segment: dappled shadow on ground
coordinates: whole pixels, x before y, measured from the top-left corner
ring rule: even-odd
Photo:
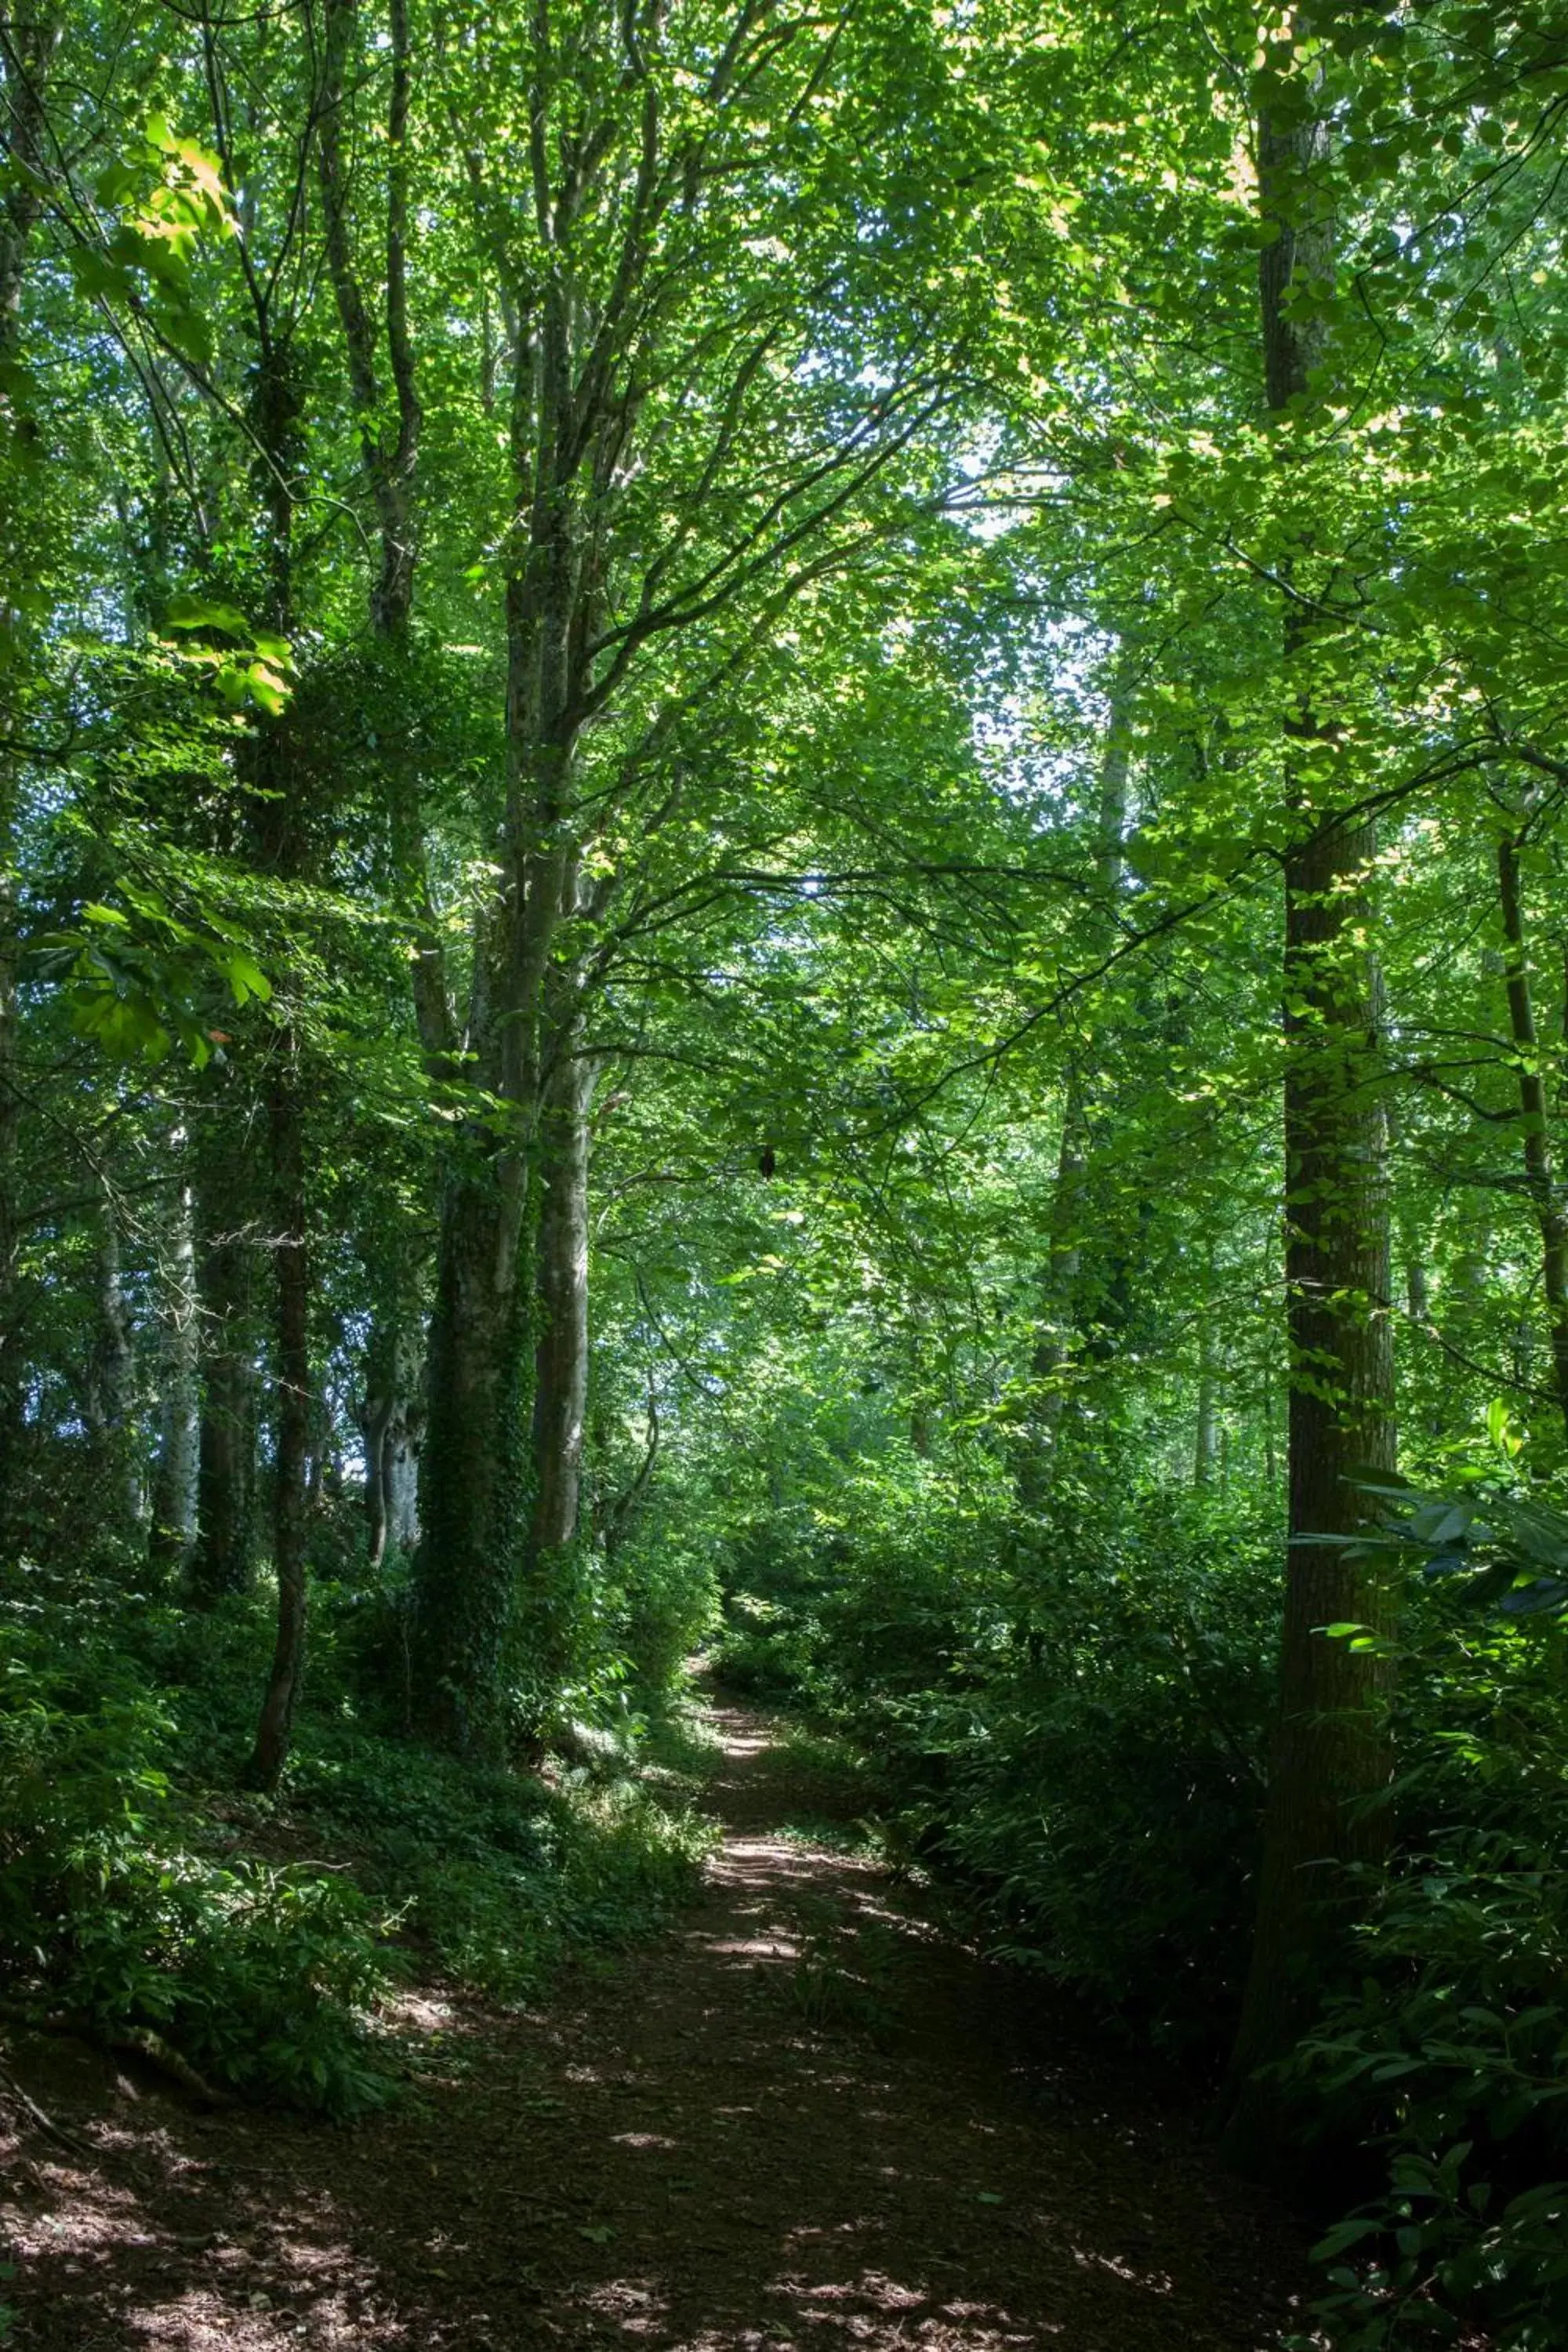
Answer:
[[[22,2084],[91,2155],[49,2139],[0,2092],[11,2140],[3,2223],[23,2256],[21,2345],[27,2352],[388,2347],[388,2352],[512,2352],[521,2347],[618,2345],[658,2352],[984,2352],[1061,2346],[1063,2352],[1265,2352],[1299,2284],[1299,2239],[1287,2219],[1219,2173],[1188,2123],[1033,2015],[1024,1991],[948,1941],[868,1856],[789,1824],[821,1818],[823,1800],[754,1714],[718,1707],[723,1757],[710,1799],[727,1829],[700,1905],[659,1944],[614,1968],[569,1976],[548,2010],[502,2021],[428,1990],[409,2017],[433,2055],[417,2105],[346,2133],[258,2115],[195,2116],[75,2045],[32,2041],[12,2053]]]

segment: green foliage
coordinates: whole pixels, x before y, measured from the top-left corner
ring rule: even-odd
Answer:
[[[1021,1517],[1001,1487],[976,1493],[928,1477],[913,1494],[863,1467],[838,1497],[832,1528],[773,1597],[737,1596],[719,1653],[723,1673],[773,1690],[787,1689],[844,1727],[868,1759],[890,1846],[961,1887],[991,1947],[1177,2047],[1209,2046],[1243,1960],[1278,1598],[1266,1530],[1156,1495],[1110,1502],[1066,1479],[1038,1517]]]
[[[373,2030],[373,2011],[389,1983],[388,1955],[371,1905],[352,1885],[312,1871],[216,1858],[211,1829],[176,1800],[170,1778],[175,1725],[167,1703],[100,1631],[67,1661],[51,1629],[11,1618],[0,1627],[0,1954],[10,1982],[26,2002],[80,2020],[89,2031],[109,2041],[140,2028],[164,2033],[184,2056],[223,2085],[341,2116],[359,2112],[385,2096],[389,2077]]]
[[[220,2086],[341,2116],[365,2111],[391,2095],[400,2062],[381,2014],[413,1951],[426,1951],[454,1981],[503,2001],[534,1995],[570,1954],[635,1940],[689,1896],[710,1834],[681,1801],[661,1801],[626,1777],[550,1785],[532,1776],[480,1771],[373,1727],[379,1713],[361,1685],[363,1613],[349,1592],[320,1612],[314,1705],[305,1718],[283,1813],[213,1788],[213,1773],[243,1756],[267,1646],[264,1615],[243,1601],[195,1622],[101,1586],[74,1599],[35,1577],[20,1581],[0,1630],[5,1680],[0,1719],[0,1963],[16,1999],[107,2040],[151,2028]],[[336,1852],[340,1864],[260,1860],[251,1843]]]
[[[1554,1507],[1497,1494],[1486,1506],[1488,1522],[1512,1527],[1516,1509],[1530,1538],[1500,1577],[1490,1557],[1473,1580],[1457,1570],[1415,1581],[1399,1648],[1402,1772],[1394,1795],[1403,1837],[1388,1869],[1372,1886],[1339,1983],[1329,1989],[1317,2023],[1281,2073],[1304,2133],[1369,2140],[1387,2168],[1387,2190],[1326,2237],[1319,2252],[1331,2265],[1322,2318],[1356,2352],[1452,2340],[1458,2314],[1468,2312],[1505,2352],[1540,2352],[1562,2340],[1568,2307],[1562,2220],[1568,2173],[1568,1815],[1562,1768],[1561,1719],[1565,1644],[1558,1612],[1501,1613],[1515,1574],[1536,1574],[1539,1533],[1561,1523]],[[1405,1504],[1403,1551],[1452,1544],[1472,1516],[1449,1496]]]
[[[1332,2288],[1317,2307],[1340,2340],[1362,2352],[1452,2340],[1454,2312],[1470,2313],[1502,2352],[1549,2352],[1568,2327],[1568,1880],[1554,1841],[1458,1826],[1402,1860],[1356,1939],[1357,1985],[1336,1993],[1288,2069],[1320,2119],[1353,2116],[1359,2130],[1388,2147],[1389,2186],[1383,2199],[1331,2231],[1320,2246]]]
[[[626,1658],[630,1693],[638,1705],[656,1713],[681,1691],[686,1662],[702,1647],[721,1618],[717,1548],[683,1525],[667,1507],[642,1514],[625,1546],[613,1554],[601,1590],[607,1637]]]

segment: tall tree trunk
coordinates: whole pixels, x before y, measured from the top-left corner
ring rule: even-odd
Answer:
[[[247,1165],[243,1142],[224,1121],[217,1133],[203,1133],[198,1147],[195,1201],[197,1226],[195,1252],[202,1360],[195,1538],[190,1562],[190,1583],[194,1599],[207,1605],[247,1588],[252,1568],[255,1496],[257,1374],[253,1302],[256,1241],[249,1202],[238,1188]]]
[[[1202,1491],[1212,1484],[1219,1446],[1217,1406],[1219,1377],[1219,1351],[1214,1324],[1214,1287],[1215,1256],[1212,1240],[1206,1246],[1199,1339],[1199,1362],[1194,1465],[1194,1486]]]
[[[134,1450],[133,1412],[134,1356],[130,1319],[123,1287],[119,1226],[111,1200],[106,1197],[100,1205],[97,1260],[96,1329],[86,1386],[85,1417],[90,1434],[99,1507],[107,1533],[129,1538],[141,1520],[142,1503],[141,1467]]]
[[[560,1680],[569,1671],[572,1601],[568,1552],[577,1528],[588,1369],[588,1217],[589,1113],[594,1083],[593,1064],[584,1051],[581,1012],[575,1005],[563,1018],[544,1095],[539,1145],[541,1205],[534,1256],[535,1329],[531,1429],[532,1504],[521,1597],[537,1706],[547,1711]],[[560,975],[560,994],[574,988],[571,976]]]
[[[364,1498],[367,1530],[367,1564],[374,1570],[382,1567],[389,1547],[410,1552],[416,1538],[417,1521],[415,1481],[417,1454],[418,1409],[415,1400],[424,1377],[417,1307],[398,1302],[376,1317],[365,1352],[365,1398],[360,1419],[365,1462]]]
[[[198,1297],[196,1286],[194,1202],[191,1184],[181,1175],[174,1186],[168,1257],[161,1272],[158,1444],[152,1480],[149,1543],[150,1564],[163,1574],[185,1570],[195,1537],[200,1426]],[[176,1135],[174,1142],[178,1150],[184,1139]]]
[[[272,1040],[266,1093],[276,1411],[272,1495],[272,1553],[278,1600],[273,1656],[246,1779],[267,1792],[277,1789],[287,1761],[294,1714],[303,1683],[308,1603],[306,1559],[311,1448],[310,1268],[308,1244],[304,1078],[299,1034],[285,1010]],[[250,419],[258,455],[256,487],[268,526],[264,552],[269,579],[268,625],[286,636],[293,625],[293,484],[300,462],[300,388],[292,346],[273,334],[266,301],[258,299],[256,312],[259,355],[253,383]],[[287,885],[301,878],[308,856],[309,761],[287,738],[287,721],[258,718],[250,748],[257,791],[252,820],[258,865]]]
[[[1337,1622],[1385,1630],[1388,1601],[1375,1570],[1328,1538],[1352,1533],[1365,1510],[1349,1479],[1361,1465],[1392,1468],[1394,1455],[1384,1120],[1378,1084],[1379,979],[1365,940],[1376,841],[1373,824],[1324,807],[1320,773],[1335,769],[1333,736],[1314,710],[1309,673],[1315,635],[1314,606],[1287,596],[1283,623],[1285,670],[1293,709],[1284,725],[1285,792],[1297,841],[1286,858],[1283,979],[1288,1053],[1284,1097],[1286,1282],[1289,1373],[1287,1566],[1279,1716],[1272,1751],[1254,1940],[1231,2071],[1230,2151],[1245,2160],[1276,2154],[1274,2110],[1254,2071],[1289,2046],[1310,2013],[1314,1962],[1335,1936],[1354,1892],[1351,1866],[1380,1860],[1389,1828],[1381,1799],[1391,1775],[1381,1655],[1324,1631]],[[1314,335],[1293,320],[1289,298],[1295,277],[1327,278],[1332,265],[1331,231],[1312,218],[1311,172],[1327,150],[1321,123],[1279,127],[1265,118],[1258,131],[1263,218],[1279,232],[1259,258],[1266,394],[1276,413],[1306,399],[1321,352]]]
[[[519,341],[513,390],[512,458],[518,528],[507,594],[509,782],[500,849],[500,887],[480,929],[468,1036],[472,1079],[510,1109],[511,1129],[499,1137],[491,1116],[458,1139],[443,1215],[430,1349],[430,1419],[421,1465],[421,1544],[416,1580],[423,1686],[414,1694],[416,1710],[438,1738],[496,1751],[504,1740],[504,1667],[518,1647],[519,1580],[532,1545],[536,1514],[523,1415],[530,1406],[533,1246],[542,1192],[538,1153],[543,1099],[545,997],[563,915],[574,908],[577,861],[569,800],[582,709],[573,671],[595,610],[574,520],[575,484],[549,471],[563,451],[570,334],[558,291],[547,297],[540,338]],[[521,1637],[521,1654],[547,1648],[550,1636],[538,1628]]]
[[[1031,1371],[1041,1389],[1030,1445],[1019,1471],[1020,1494],[1027,1507],[1038,1507],[1049,1483],[1054,1443],[1067,1401],[1064,1378],[1081,1337],[1082,1239],[1090,1130],[1097,1090],[1079,1053],[1068,1064],[1063,1095],[1062,1125],[1048,1224],[1042,1317],[1031,1360]],[[1100,762],[1095,814],[1095,874],[1107,923],[1123,880],[1131,768],[1130,720],[1134,664],[1131,647],[1124,642],[1118,649],[1112,666],[1107,731]]]
[[[413,1556],[419,1539],[418,1502],[418,1465],[421,1443],[421,1415],[409,1392],[404,1395],[388,1431],[384,1452],[384,1501],[388,1545],[406,1559]]]
[[[288,1757],[294,1713],[303,1681],[307,1620],[308,1478],[310,1455],[311,1366],[310,1342],[310,1282],[302,1107],[300,1100],[300,1074],[293,1039],[286,1034],[279,1044],[268,1098],[274,1257],[277,1403],[274,1469],[273,1556],[279,1599],[274,1654],[247,1777],[250,1784],[268,1791],[277,1788]]]
[[[0,1543],[9,1531],[13,1486],[22,1439],[26,1343],[17,1277],[22,1097],[18,1074],[16,841],[21,779],[12,743],[27,658],[28,635],[19,593],[37,569],[38,551],[26,500],[16,495],[23,475],[39,464],[29,420],[18,398],[16,369],[22,348],[22,298],[28,248],[42,206],[41,186],[47,171],[45,110],[49,75],[64,21],[58,6],[0,4],[0,156],[17,165],[0,191]]]
[[[515,1204],[502,1192],[494,1167],[456,1171],[447,1182],[439,1243],[437,1292],[431,1327],[429,1423],[421,1464],[421,1544],[416,1562],[417,1683],[410,1696],[413,1716],[445,1743],[465,1752],[497,1754],[504,1743],[503,1693],[526,1521],[527,1467],[524,1441],[526,1318],[517,1264],[520,1235]]]
[[[1505,978],[1519,1100],[1525,1181],[1540,1235],[1544,1295],[1555,1388],[1561,1412],[1568,1428],[1568,1219],[1564,1216],[1552,1165],[1548,1100],[1533,1006],[1525,930],[1518,837],[1506,830],[1497,843],[1497,867],[1505,947]]]
[[[389,1438],[396,1403],[394,1394],[387,1392],[369,1396],[361,1421],[364,1459],[364,1499],[366,1524],[366,1564],[373,1571],[380,1570],[385,1559],[389,1532],[386,1464]]]

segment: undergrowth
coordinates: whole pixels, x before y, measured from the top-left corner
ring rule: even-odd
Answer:
[[[864,1463],[839,1478],[833,1507],[770,1551],[738,1544],[721,1668],[735,1682],[799,1706],[866,1758],[889,1856],[940,1879],[997,1953],[1075,1993],[1110,2029],[1175,2051],[1212,2089],[1234,2025],[1251,1922],[1279,1592],[1279,1535],[1255,1508],[1058,1478],[1044,1506],[1026,1514],[1004,1486],[891,1483]],[[1568,1657],[1568,1514],[1505,1503],[1486,1542],[1453,1534],[1461,1514],[1433,1505],[1432,1560],[1413,1560],[1399,1643],[1391,1859],[1364,1884],[1360,1923],[1331,1953],[1315,1987],[1316,2022],[1274,2081],[1300,2165],[1295,2183],[1328,2221],[1358,2189],[1365,2200],[1321,2241],[1326,2279],[1302,2352],[1424,2352],[1479,2325],[1496,2352],[1560,2352],[1568,2336],[1568,1795],[1560,1725]],[[852,1999],[806,1968],[802,2002]]]
[[[150,2029],[219,2088],[341,2117],[364,2112],[390,2096],[405,2067],[385,2021],[389,1996],[419,1967],[502,2002],[530,1998],[574,1950],[622,1944],[646,1932],[689,1893],[706,1838],[672,1776],[657,1793],[623,1769],[556,1776],[473,1770],[405,1738],[364,1675],[353,1614],[323,1595],[294,1760],[280,1801],[242,1796],[236,1784],[267,1654],[268,1629],[259,1598],[200,1618],[107,1580],[68,1588],[28,1569],[0,1586],[0,1995],[10,2016],[71,2027],[108,2044]]]

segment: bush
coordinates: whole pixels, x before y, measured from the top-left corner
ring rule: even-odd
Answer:
[[[202,1850],[202,1831],[175,1800],[168,1769],[176,1728],[168,1706],[100,1634],[74,1645],[13,1620],[0,1631],[0,1961],[15,1995],[45,2011],[61,2011],[110,2042],[142,2028],[166,2033],[186,2059],[230,2087],[342,2116],[376,2104],[388,2082],[371,2028],[374,2005],[387,1980],[385,1952],[365,1898],[340,1880],[247,1862],[227,1866]]]
[[[1388,2183],[1382,2193],[1328,2234],[1320,2252],[1331,2269],[1319,2315],[1344,2352],[1380,2352],[1453,2339],[1458,2314],[1474,2317],[1500,2352],[1552,2352],[1568,2338],[1568,1789],[1561,1761],[1564,1629],[1551,1612],[1490,1609],[1514,1589],[1489,1568],[1490,1593],[1446,1570],[1421,1581],[1410,1601],[1401,1654],[1399,1847],[1356,1933],[1344,1983],[1329,1996],[1317,2026],[1285,2070],[1286,2085],[1321,2128],[1350,2131],[1382,2151]],[[1532,1540],[1556,1516],[1531,1504]],[[1537,1580],[1540,1561],[1523,1559],[1520,1577]]]
[[[153,1606],[121,1586],[55,1587],[27,1571],[0,1594],[0,1974],[14,2001],[39,2014],[64,2014],[106,2042],[150,2028],[218,2085],[338,2116],[363,2111],[386,2096],[395,2077],[376,2011],[416,1940],[456,1982],[503,2000],[529,1997],[572,1949],[643,1935],[689,1893],[710,1832],[681,1803],[661,1804],[630,1779],[548,1785],[532,1775],[479,1770],[388,1732],[389,1710],[363,1679],[381,1640],[375,1615],[331,1587],[320,1596],[307,1696],[281,1804],[234,1794],[265,1672],[270,1632],[260,1597],[195,1617]],[[270,1855],[294,1840],[342,1858],[331,1865],[264,1860],[243,1848],[264,1839]]]
[[[722,1673],[759,1690],[795,1696],[848,1731],[890,1791],[890,1843],[962,1888],[996,1953],[1037,1969],[1173,2046],[1202,2046],[1221,2032],[1246,1950],[1278,1615],[1278,1560],[1268,1532],[1157,1495],[1106,1498],[1060,1480],[1047,1517],[1025,1519],[1002,1481],[952,1485],[931,1472],[896,1488],[862,1468],[804,1558],[798,1550],[769,1594],[734,1597],[719,1654]]]

